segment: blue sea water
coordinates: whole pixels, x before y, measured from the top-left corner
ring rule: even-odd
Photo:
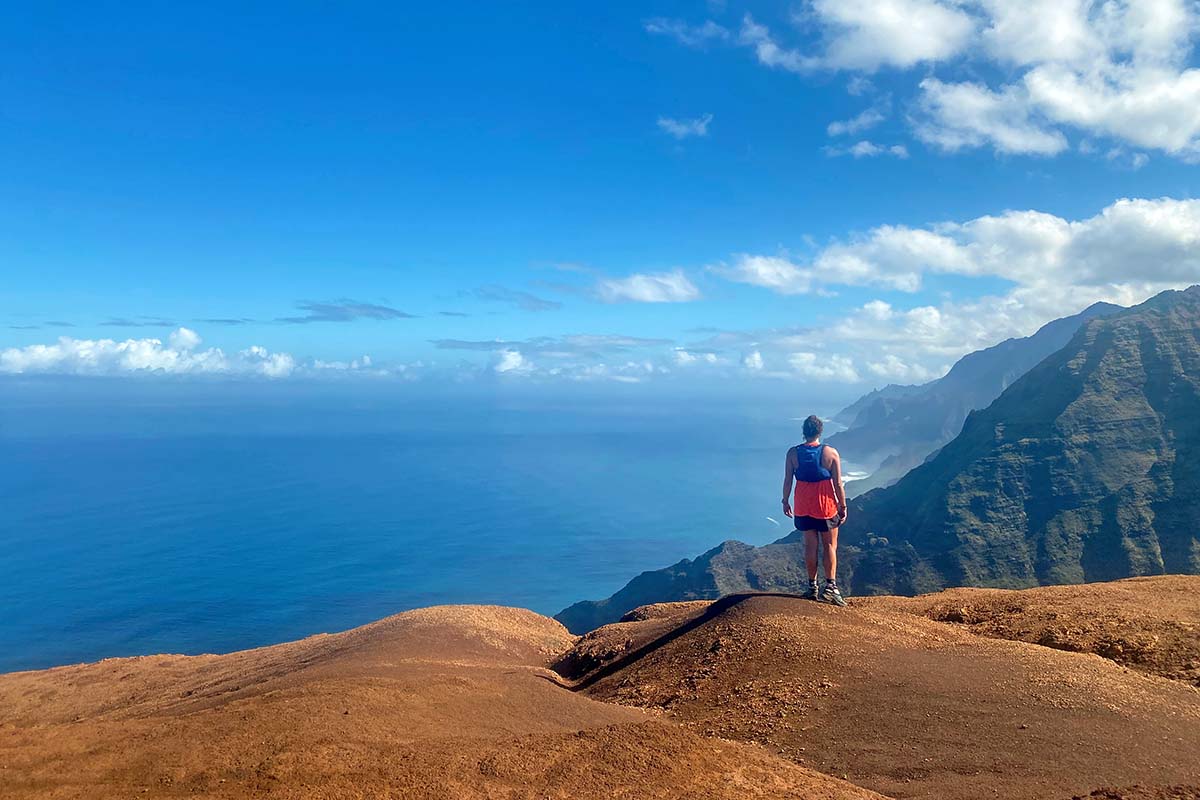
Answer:
[[[783,455],[799,427],[784,404],[699,407],[681,402],[505,403],[347,404],[340,399],[213,405],[76,398],[64,406],[9,405],[0,430],[0,672],[138,654],[224,652],[353,627],[406,609],[442,603],[498,603],[552,614],[578,599],[605,597],[638,573],[701,553],[728,538],[763,544],[788,532],[766,518],[776,516]]]

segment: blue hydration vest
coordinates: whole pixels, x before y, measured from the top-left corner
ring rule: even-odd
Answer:
[[[823,444],[817,447],[802,445],[796,447],[798,465],[794,472],[794,479],[800,482],[817,483],[832,479],[832,473],[822,465],[822,458],[824,450],[827,445]]]

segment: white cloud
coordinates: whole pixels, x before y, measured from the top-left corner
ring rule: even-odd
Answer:
[[[805,294],[812,291],[814,276],[810,268],[797,265],[786,257],[743,254],[736,254],[732,265],[713,267],[714,271],[732,281],[754,285],[770,289],[781,294]]]
[[[910,90],[900,97],[914,110],[909,119],[918,138],[948,152],[987,147],[1004,154],[1057,155],[1069,148],[1069,135],[1105,140],[1141,150],[1162,152],[1189,162],[1200,161],[1200,69],[1192,64],[1193,47],[1200,30],[1200,5],[1193,0],[860,0],[808,0],[789,38],[746,14],[736,36],[715,23],[694,27],[659,20],[646,28],[693,46],[720,40],[746,47],[764,67],[805,75],[832,70],[853,72],[846,89],[860,95],[870,86],[862,77],[887,68],[901,75],[888,86]],[[855,118],[830,124],[829,135],[857,134],[878,122],[876,112],[867,111]]]
[[[696,355],[695,355],[683,348],[676,348],[674,354],[675,362],[679,365],[684,366],[694,364],[699,360]]]
[[[867,78],[861,75],[856,75],[847,80],[846,91],[852,96],[861,96],[873,92],[875,88],[873,82]]]
[[[670,370],[658,362],[648,359],[640,361],[628,361],[624,363],[613,364],[604,362],[588,364],[571,364],[558,366],[544,370],[537,370],[527,374],[532,380],[565,380],[575,382],[610,382],[634,384],[642,383],[655,377],[659,377],[669,374]]]
[[[825,153],[832,157],[848,155],[856,159],[869,158],[886,155],[906,160],[910,155],[905,145],[880,145],[868,140],[862,140],[854,144],[846,147],[828,146],[824,148]]]
[[[296,361],[290,354],[269,352],[266,348],[259,346],[253,346],[240,352],[239,355],[244,362],[253,365],[254,371],[271,378],[280,378],[289,376],[296,368]]]
[[[1173,284],[1200,280],[1200,200],[1120,199],[1093,217],[1072,221],[1038,211],[1011,211],[958,223],[938,223],[925,228],[883,225],[847,242],[829,245],[814,258],[814,268],[826,278],[845,283],[883,285],[915,291],[924,272],[1005,278],[1024,286],[1053,285],[1114,286],[1124,284]]]
[[[315,370],[320,371],[324,370],[342,372],[350,372],[370,369],[373,363],[371,357],[364,355],[359,358],[354,359],[348,362],[344,361],[332,361],[314,360],[310,366]],[[407,369],[407,365],[401,365],[402,369]]]
[[[699,341],[678,342],[621,336],[569,336],[518,341],[440,341],[438,347],[496,352],[496,368],[534,380],[644,381],[670,374],[858,383],[921,382],[941,375],[956,358],[1009,337],[1029,335],[1047,321],[1074,313],[1099,300],[1129,305],[1160,291],[1200,282],[1200,200],[1120,199],[1089,218],[1069,219],[1029,209],[919,226],[883,225],[821,245],[806,254],[739,254],[710,270],[717,275],[789,296],[827,292],[846,286],[876,287],[893,292],[918,292],[931,275],[957,275],[955,291],[969,297],[972,283],[994,293],[967,300],[948,295],[935,303],[924,297],[907,303],[898,295],[872,299],[847,312],[821,311],[794,327],[740,331],[708,330]],[[612,280],[603,284],[606,299],[655,301],[692,293],[677,287],[679,272]]]
[[[1116,146],[1108,149],[1103,155],[1104,159],[1110,162],[1126,168],[1132,171],[1140,170],[1143,167],[1150,161],[1150,157],[1146,153],[1140,152],[1130,152],[1122,146]],[[1081,152],[1085,151],[1081,146]]]
[[[792,369],[802,377],[820,381],[827,381],[847,383],[856,383],[860,381],[860,377],[851,359],[843,355],[820,354],[809,352],[795,352],[787,359]]]
[[[201,342],[199,335],[194,331],[185,327],[180,327],[169,335],[168,341],[171,347],[177,350],[186,351],[191,351],[198,347]]]
[[[827,133],[831,136],[836,136],[859,133],[875,126],[882,122],[886,117],[884,113],[877,108],[873,107],[865,110],[848,120],[831,122],[827,127]]]
[[[557,381],[638,383],[671,373],[671,367],[706,368],[721,364],[722,360],[713,352],[676,347],[671,340],[643,338],[619,335],[576,334],[558,337],[541,337],[525,340],[434,340],[433,344],[439,349],[487,352],[493,354],[486,370],[478,370],[467,363],[459,366],[458,380],[501,374],[507,379],[520,379],[535,382]]]
[[[721,360],[716,353],[710,352],[697,352],[682,348],[677,347],[674,351],[674,359],[676,364],[680,366],[703,365],[703,364],[714,365],[720,363]]]
[[[1070,236],[1058,254],[1060,276],[1069,276],[1074,283],[1090,286],[1118,285],[1131,282],[1165,285],[1200,282],[1200,200],[1135,200],[1125,199],[1112,204],[1094,217],[1070,224]]]
[[[522,374],[531,372],[534,365],[517,350],[503,350],[498,354],[499,358],[494,367],[495,372],[500,373]]]
[[[655,18],[648,20],[644,23],[644,28],[648,33],[667,36],[686,46],[699,48],[711,43],[728,39],[731,35],[727,29],[711,20],[706,21],[699,25],[691,25],[680,19]]]
[[[865,235],[852,238],[849,242],[831,244],[818,254],[813,263],[813,271],[828,283],[881,286],[904,291],[915,291],[920,288],[922,274],[926,271],[974,274],[975,270],[956,240],[940,232],[883,224]]]
[[[907,68],[923,63],[943,61],[958,55],[968,44],[974,32],[975,22],[957,3],[932,0],[814,0],[811,4],[812,15],[821,24],[826,40],[826,48],[820,62],[828,68],[858,70],[869,72],[885,67]]]
[[[567,358],[621,354],[634,350],[641,350],[666,347],[673,344],[672,340],[609,334],[571,334],[558,337],[539,337],[523,340],[481,340],[437,339],[430,342],[438,349],[489,352],[496,353],[509,350],[550,358]]]
[[[941,374],[955,358],[1012,336],[1027,336],[1048,321],[1077,312],[1093,302],[1105,301],[1126,305],[1140,302],[1158,291],[1200,283],[1200,200],[1163,199],[1120,199],[1092,217],[1072,221],[1038,211],[1010,211],[959,222],[936,223],[922,228],[886,225],[823,247],[804,264],[773,256],[738,256],[742,270],[716,270],[724,276],[790,295],[840,284],[873,286],[902,291],[917,291],[926,275],[936,273],[1007,281],[1013,288],[999,294],[905,308],[878,299],[827,323],[821,340],[863,367],[860,374],[881,379],[914,381]],[[813,340],[809,331],[756,332],[752,339],[765,356],[806,350],[802,343]],[[727,346],[746,345],[727,335]]]
[[[1139,2],[1080,2],[1076,0],[1045,0],[1032,9],[1003,0],[980,0],[984,51],[997,61],[1019,70],[1016,79],[995,89],[973,82],[943,83],[932,78],[921,82],[920,136],[947,149],[988,146],[1007,153],[1057,154],[1066,148],[1065,130],[1165,152],[1191,161],[1200,156],[1200,70],[1188,67],[1187,61],[1198,26],[1197,6],[1187,0],[1143,0]]]
[[[625,302],[670,303],[689,302],[697,300],[701,297],[700,291],[680,269],[669,272],[646,274],[634,274],[624,278],[605,279],[598,283],[595,290],[597,297],[604,302],[611,303]]]
[[[167,344],[156,338],[117,340],[107,339],[92,340],[61,337],[55,344],[37,344],[0,351],[0,373],[112,376],[139,374],[191,375],[257,375],[272,378],[286,377],[296,369],[296,360],[287,353],[272,353],[257,345],[230,356],[219,348],[199,349],[201,338],[191,329],[181,328],[169,335]]]
[[[881,300],[873,300],[863,305],[862,312],[870,318],[881,321],[893,318],[894,313],[891,305]]]
[[[872,375],[890,381],[906,383],[923,383],[934,379],[945,373],[946,369],[935,370],[927,368],[918,364],[908,362],[894,354],[886,354],[880,361],[868,362],[867,369]]]
[[[1000,277],[1024,286],[1169,286],[1200,280],[1200,201],[1164,199],[1119,200],[1089,219],[1071,221],[1038,211],[1011,211],[958,223],[939,223],[923,228],[883,225],[844,241],[831,243],[815,254],[809,263],[797,263],[783,257],[739,254],[733,267],[714,270],[730,280],[758,285],[783,294],[802,294],[824,285],[876,286],[911,292],[919,290],[925,273]]]
[[[739,43],[753,49],[759,62],[765,66],[797,73],[809,72],[820,67],[819,59],[803,55],[798,51],[780,46],[772,36],[769,28],[756,22],[750,14],[746,13],[738,39]]]
[[[753,49],[759,62],[765,66],[801,73],[822,69],[874,71],[882,67],[908,68],[923,63],[941,61],[958,55],[970,40],[974,27],[973,19],[955,4],[928,0],[812,0],[806,17],[815,20],[821,31],[823,42],[819,52],[811,54],[781,45],[767,27],[746,14],[737,43]]]
[[[921,94],[919,103],[924,116],[915,129],[918,137],[947,151],[990,145],[1000,152],[1046,155],[1055,155],[1068,148],[1068,142],[1062,133],[1033,118],[1035,111],[1022,88],[1009,86],[997,93],[983,85],[969,82],[948,84],[933,78],[927,78],[920,83]]]
[[[676,119],[665,117],[658,118],[657,124],[660,129],[677,139],[681,140],[692,137],[708,137],[708,128],[713,118],[713,114],[705,114],[697,118],[691,119]]]
[[[1167,68],[1112,64],[1093,71],[1081,72],[1060,64],[1046,64],[1033,69],[1024,76],[1023,83],[1028,103],[1054,122],[1142,147],[1195,158],[1200,148],[1200,69],[1189,69],[1181,71]]]
[[[1087,4],[1081,0],[1038,0],[1036,8],[1030,4],[1008,0],[983,0],[981,5],[987,16],[986,27],[982,33],[983,43],[993,57],[1008,64],[1020,66],[1055,60],[1075,61],[1096,58],[1104,48],[1088,24],[1084,9]]]

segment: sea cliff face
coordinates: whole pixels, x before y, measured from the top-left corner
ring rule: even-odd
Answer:
[[[1200,360],[1200,288],[1167,293],[1122,314],[1088,323],[1061,349],[1021,378],[987,409],[970,414],[962,433],[927,463],[913,470],[894,486],[858,497],[843,535],[847,543],[864,549],[856,564],[856,589],[877,592],[908,588],[923,590],[950,585],[1019,586],[1104,580],[1136,575],[1200,572]],[[903,586],[904,576],[884,574],[887,552],[869,545],[881,537],[893,544],[907,541],[919,561],[905,568],[917,586]]]
[[[1066,345],[1079,328],[1091,320],[1110,316],[1124,309],[1111,304],[1098,303],[1077,314],[1048,323],[1031,336],[1008,340],[961,358],[944,377],[920,386],[889,386],[862,397],[837,416],[849,428],[828,438],[830,444],[853,456],[853,461],[871,470],[870,476],[847,485],[850,495],[893,484],[911,469],[922,463],[960,432],[969,413],[987,407],[1009,386],[1044,359]]]

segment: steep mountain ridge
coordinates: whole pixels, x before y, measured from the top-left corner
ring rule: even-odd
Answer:
[[[839,412],[833,419],[842,424],[849,430],[864,426],[881,420],[892,413],[891,403],[927,390],[932,382],[925,384],[888,384],[881,388],[875,389],[862,396]]]
[[[1122,312],[1122,307],[1098,302],[1077,314],[1050,322],[1028,337],[1011,339],[962,357],[944,377],[919,386],[889,386],[864,396],[836,416],[849,427],[828,437],[828,443],[854,456],[852,460],[872,472],[868,477],[848,484],[849,494],[856,495],[874,488],[890,485],[957,435],[970,411],[985,408],[1016,380],[1049,355],[1062,348],[1085,322]]]
[[[1104,580],[1136,575],[1200,572],[1200,468],[1200,286],[1181,292],[1167,292],[1116,316],[1090,321],[1064,347],[1018,380],[985,410],[971,413],[959,436],[893,486],[857,497],[843,532],[845,542],[864,548],[864,558],[855,563],[856,589],[869,592],[925,591],[951,585],[1022,586]],[[870,546],[881,539],[906,543],[908,549]]]

